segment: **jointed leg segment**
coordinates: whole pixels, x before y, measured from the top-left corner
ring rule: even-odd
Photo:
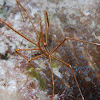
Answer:
[[[70,64],[66,63],[63,61],[57,58],[52,55],[50,56],[52,57],[60,62],[64,64],[71,69],[72,73],[76,83],[80,93],[83,100],[84,100],[84,97],[83,96],[80,88],[75,75],[73,70]]]
[[[8,24],[2,20],[1,19],[0,17],[0,21],[3,23],[15,32],[19,35],[23,37],[23,38],[27,40],[38,47],[38,45],[28,38],[16,30]]]
[[[41,50],[39,49],[16,49],[15,52],[22,57],[26,59],[27,59],[27,56],[25,56],[18,52],[19,51],[28,51],[37,50]],[[34,60],[40,57],[44,56],[44,54],[41,54],[41,55],[33,57],[33,58],[28,59],[29,64],[31,60]]]
[[[28,51],[37,50],[41,50],[39,49],[16,49],[15,52],[22,57],[26,59],[27,59],[27,56],[23,55],[17,51]]]
[[[54,94],[54,82],[53,71],[52,66],[51,55],[49,55],[50,65],[51,69],[52,81],[52,88],[53,88],[52,92],[52,96],[51,100],[53,100]]]
[[[91,44],[96,45],[100,45],[99,43],[95,43],[82,40],[80,40],[73,38],[67,37],[54,49],[51,53],[51,54],[59,48],[65,41],[69,39],[70,40],[72,40],[81,42]]]
[[[16,0],[17,4],[19,4],[19,5],[23,10],[28,17],[32,25],[34,30],[36,32],[37,38],[39,35],[32,21],[30,16],[29,15],[27,11],[18,1],[19,0]]]

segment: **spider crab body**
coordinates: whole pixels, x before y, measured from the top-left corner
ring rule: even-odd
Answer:
[[[18,52],[21,51],[26,51],[39,50],[43,53],[35,57],[28,59],[29,64],[31,60],[34,60],[45,55],[45,56],[49,58],[50,67],[51,71],[52,83],[53,90],[52,88],[52,96],[51,100],[53,100],[54,96],[54,80],[52,66],[52,58],[62,63],[67,67],[71,69],[73,76],[79,90],[82,100],[84,100],[84,98],[78,83],[76,77],[72,68],[71,65],[57,58],[52,55],[65,41],[69,39],[70,40],[81,42],[89,44],[98,45],[100,46],[100,44],[98,43],[94,43],[86,41],[76,39],[67,37],[60,42],[62,43],[60,43],[51,51],[49,51],[48,46],[48,42],[47,44],[48,39],[48,35],[49,23],[48,15],[46,10],[44,11],[45,19],[45,40],[44,37],[41,21],[41,17],[39,17],[40,30],[39,33],[37,31],[32,21],[32,20],[29,15],[27,11],[19,2],[19,1],[16,0],[17,3],[23,10],[28,17],[31,23],[36,34],[38,39],[38,43],[36,43],[31,40],[19,32],[13,28],[8,24],[2,20],[0,18],[0,21],[10,28],[11,29],[16,33],[18,34],[33,44],[38,48],[32,49],[19,49],[15,50],[16,53],[26,59],[27,59],[27,56],[23,55],[20,53]],[[32,63],[31,65],[34,67]]]

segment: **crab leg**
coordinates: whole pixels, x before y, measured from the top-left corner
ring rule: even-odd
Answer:
[[[61,46],[62,44],[63,43],[67,40],[69,40],[67,39],[77,41],[90,44],[96,45],[99,45],[100,47],[100,44],[99,43],[95,43],[82,40],[80,40],[73,38],[67,37],[54,49],[51,53],[51,54]]]
[[[80,93],[83,100],[84,100],[84,98],[80,88],[75,75],[73,70],[70,64],[66,63],[63,61],[57,58],[52,55],[50,56],[62,63],[69,67],[71,70],[76,83]]]

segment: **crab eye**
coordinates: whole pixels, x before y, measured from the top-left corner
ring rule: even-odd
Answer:
[[[44,46],[46,46],[48,44],[44,42]]]

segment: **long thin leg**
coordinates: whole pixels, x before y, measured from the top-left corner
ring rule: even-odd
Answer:
[[[28,51],[37,50],[41,50],[39,49],[16,49],[15,52],[20,56],[26,59],[27,59],[27,56],[23,55],[17,51]],[[28,61],[32,67],[33,66],[35,69],[35,66],[29,62],[32,60],[34,60],[40,57],[44,56],[44,54],[41,54],[41,55],[28,59]]]
[[[38,44],[34,43],[33,41],[26,37],[22,34],[16,30],[8,24],[5,22],[0,18],[0,21],[3,23],[15,32],[19,35],[21,36],[30,42],[38,47]]]
[[[40,55],[29,59],[28,62],[30,63],[31,60],[34,60],[45,55],[46,54],[42,54]]]
[[[50,65],[51,69],[52,81],[52,85],[53,91],[52,92],[52,96],[51,100],[53,100],[54,96],[54,80],[52,67],[51,55],[49,55]]]
[[[16,1],[23,10],[28,17],[32,25],[35,32],[36,32],[37,38],[39,35],[32,21],[30,16],[29,15],[27,11],[18,1],[19,0],[16,0]]]
[[[81,42],[91,44],[95,45],[99,45],[100,47],[100,44],[99,43],[95,43],[82,40],[80,40],[73,38],[66,37],[55,49],[50,53],[52,54],[56,49],[57,51],[57,48],[61,46],[61,44],[65,42],[65,40],[69,39],[72,40]]]
[[[50,56],[57,60],[69,67],[71,70],[76,83],[80,93],[83,100],[84,100],[84,97],[83,96],[80,88],[75,75],[73,70],[70,64],[66,63],[63,61],[57,58],[52,55]]]
[[[17,3],[19,10],[20,10],[23,21],[24,23],[25,21],[25,19],[22,13],[18,3]]]
[[[27,56],[23,55],[17,51],[28,51],[37,50],[41,50],[37,48],[38,49],[16,49],[15,52],[20,56],[26,59],[27,59]]]

